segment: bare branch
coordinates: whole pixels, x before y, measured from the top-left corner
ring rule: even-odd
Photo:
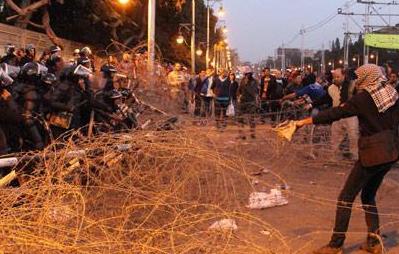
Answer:
[[[36,28],[45,30],[45,27],[42,25],[35,23],[31,21],[28,21],[28,22],[31,26],[36,27]]]
[[[16,4],[15,4],[13,0],[6,0],[6,2],[9,7],[20,15],[22,15],[23,12],[21,8]]]
[[[50,18],[49,14],[48,9],[46,9],[43,14],[42,20],[43,26],[45,30],[47,35],[52,42],[62,48],[63,48],[63,44],[61,39],[57,36],[51,27],[50,22]]]
[[[49,4],[50,2],[50,0],[41,0],[34,3],[24,8],[20,8],[17,4],[15,4],[13,0],[6,0],[7,5],[13,10],[18,13],[18,15],[22,16],[26,16],[40,8]]]

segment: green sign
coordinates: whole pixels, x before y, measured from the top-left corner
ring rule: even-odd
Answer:
[[[366,34],[365,37],[365,44],[368,46],[379,48],[392,49],[399,49],[399,35],[395,34]]]

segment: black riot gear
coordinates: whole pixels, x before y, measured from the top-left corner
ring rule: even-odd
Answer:
[[[28,63],[33,62],[35,61],[36,55],[36,49],[34,45],[32,44],[27,44],[25,48],[25,56],[23,57],[22,58],[20,62],[20,66],[23,66]]]
[[[6,55],[4,56],[0,59],[0,63],[5,63],[10,65],[17,66],[19,63],[17,56],[15,54],[15,45],[9,44],[5,47],[5,49]]]
[[[114,89],[114,76],[116,75],[117,71],[117,70],[113,65],[109,64],[106,64],[102,66],[100,71],[101,71],[105,80],[105,81],[104,91],[110,91]]]

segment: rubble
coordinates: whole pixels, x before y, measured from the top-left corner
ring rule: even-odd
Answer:
[[[288,200],[283,196],[281,191],[277,189],[271,189],[270,193],[262,192],[254,192],[250,194],[249,200],[249,204],[246,208],[255,209],[262,209],[274,207],[287,205],[288,204]]]
[[[209,228],[211,230],[225,231],[229,230],[234,231],[238,229],[238,227],[235,221],[236,220],[230,219],[223,219],[221,220],[216,222],[212,224]]]

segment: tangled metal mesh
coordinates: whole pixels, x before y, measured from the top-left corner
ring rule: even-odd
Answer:
[[[274,248],[279,248],[279,253],[285,253],[288,248],[279,232],[266,223],[248,213],[236,202],[238,193],[236,188],[251,190],[251,182],[244,161],[216,151],[206,135],[197,135],[183,131],[159,132],[144,131],[125,134],[104,135],[93,139],[66,143],[62,149],[57,149],[61,144],[54,144],[41,153],[27,155],[21,168],[29,169],[29,173],[22,176],[22,187],[2,189],[0,193],[1,210],[0,217],[0,249],[7,253],[223,253],[276,253]],[[240,234],[229,231],[214,231],[207,229],[212,223],[223,218],[235,219],[240,227]],[[266,242],[263,236],[259,235],[258,239],[245,234],[245,228],[258,231],[267,230],[272,233]]]

